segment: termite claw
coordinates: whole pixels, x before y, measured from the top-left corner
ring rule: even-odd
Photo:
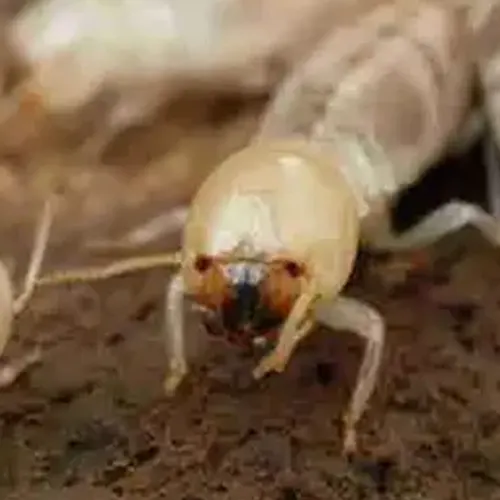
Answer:
[[[345,432],[343,447],[343,456],[349,460],[353,458],[357,451],[357,443],[356,434],[355,430],[351,429],[346,431]]]
[[[183,380],[187,372],[184,368],[177,367],[171,370],[166,376],[164,380],[164,391],[167,397],[172,397],[175,395],[180,384]]]
[[[180,383],[182,379],[176,374],[172,374],[174,375],[169,375],[165,378],[164,383],[164,391],[167,397],[173,397],[175,394]]]
[[[285,368],[287,363],[287,359],[283,356],[274,351],[264,357],[253,371],[252,374],[255,380],[259,380],[269,373],[274,371],[279,373],[283,372]]]

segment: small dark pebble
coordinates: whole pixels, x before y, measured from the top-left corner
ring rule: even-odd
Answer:
[[[484,413],[479,416],[478,424],[481,435],[481,437],[485,438],[489,438],[494,435],[497,431],[500,425],[500,417],[495,411],[489,411]]]
[[[131,318],[132,320],[142,322],[147,320],[155,310],[157,306],[154,301],[148,301],[140,306],[132,315]]]
[[[118,332],[112,332],[108,334],[105,337],[104,341],[105,345],[109,347],[117,345],[123,342],[124,340],[124,336],[122,333]]]
[[[457,322],[462,325],[470,323],[473,320],[478,309],[478,305],[471,303],[460,303],[458,304],[452,304],[444,306],[452,315]]]
[[[108,487],[124,478],[130,471],[128,464],[117,464],[109,466],[103,470],[102,474],[99,481],[95,483],[107,487]]]
[[[439,393],[448,398],[460,406],[467,407],[469,402],[467,398],[456,389],[451,387],[440,386],[439,389]]]
[[[396,465],[393,459],[387,457],[385,458],[377,459],[373,461],[364,461],[358,465],[359,470],[369,476],[373,481],[378,493],[383,493],[387,492],[392,473]]]
[[[68,472],[64,478],[63,483],[63,487],[65,488],[69,488],[76,485],[77,484],[81,481],[81,479],[76,472],[76,471],[72,470]]]
[[[113,494],[118,497],[122,498],[124,494],[124,490],[123,487],[119,486],[114,486],[112,489]]]
[[[421,444],[416,448],[415,455],[418,458],[423,459],[427,461],[434,461],[439,458],[439,454],[435,446],[431,443],[426,442]]]
[[[95,388],[95,383],[92,381],[88,381],[79,387],[65,388],[62,389],[56,394],[49,399],[52,404],[69,404],[81,396],[90,394]]]
[[[279,496],[279,500],[299,500],[300,496],[298,491],[294,488],[290,487],[285,487],[281,489]]]
[[[78,391],[76,391],[72,389],[64,389],[60,391],[57,394],[51,398],[51,403],[68,404],[70,403],[78,397]]]
[[[26,414],[25,412],[21,411],[6,411],[0,414],[0,421],[4,426],[9,427],[14,426],[23,420],[23,418]]]
[[[222,483],[218,483],[214,485],[211,487],[212,491],[219,493],[227,493],[228,489],[227,486]]]
[[[157,456],[159,452],[159,448],[156,446],[151,446],[141,450],[134,454],[133,459],[135,465],[139,466],[144,464],[152,460]]]
[[[454,331],[457,333],[456,340],[464,350],[468,353],[472,353],[475,349],[475,340],[472,335],[467,335],[463,333],[463,325],[455,325]]]
[[[335,376],[335,366],[331,363],[324,362],[316,363],[316,379],[322,386],[326,386],[330,384],[333,380]]]
[[[103,426],[98,423],[95,424],[87,426],[89,427],[78,432],[77,432],[67,440],[66,445],[67,450],[69,451],[81,453],[99,450],[111,445],[119,446],[121,437],[112,427]]]

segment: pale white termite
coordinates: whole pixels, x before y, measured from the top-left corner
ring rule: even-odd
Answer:
[[[169,373],[165,381],[166,392],[172,395],[189,370],[184,349],[183,303],[187,296],[204,309],[206,326],[237,341],[256,340],[270,330],[278,330],[276,344],[253,371],[257,379],[269,372],[283,370],[299,342],[310,332],[315,322],[356,332],[366,340],[366,348],[350,405],[345,415],[344,451],[356,450],[356,427],[375,387],[383,350],[385,330],[383,319],[373,307],[341,293],[350,273],[360,241],[376,248],[403,249],[429,243],[465,225],[471,223],[495,244],[500,243],[497,221],[475,206],[460,202],[448,203],[407,233],[396,237],[391,233],[387,215],[392,198],[402,189],[415,181],[454,143],[471,107],[472,36],[462,11],[442,3],[429,1],[383,3],[326,37],[315,53],[284,82],[270,106],[259,133],[249,146],[229,157],[206,179],[192,202],[184,230],[182,251],[177,255],[140,258],[117,263],[104,270],[56,274],[39,280],[39,284],[103,278],[135,269],[164,264],[180,265],[180,269],[167,286],[166,313]],[[367,38],[366,26],[376,27]]]
[[[154,115],[159,107],[184,88],[232,89],[244,93],[264,93],[271,88],[284,72],[306,52],[325,31],[336,2],[329,0],[250,1],[246,0],[142,0],[83,0],[76,2],[61,0],[40,0],[27,4],[4,30],[7,44],[26,73],[5,104],[2,119],[24,117],[28,120],[40,119],[48,115],[73,116],[101,96],[107,96],[103,126],[84,143],[83,151],[97,158],[112,138],[130,126],[143,123]]]

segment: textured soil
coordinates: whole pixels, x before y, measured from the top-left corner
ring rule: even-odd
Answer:
[[[339,418],[348,402],[364,344],[350,333],[317,329],[300,347],[285,373],[255,383],[248,375],[259,356],[210,342],[193,319],[189,332],[193,371],[174,399],[167,400],[161,390],[166,364],[161,334],[164,285],[168,271],[153,270],[94,284],[41,289],[16,323],[16,337],[7,348],[7,359],[36,344],[43,347],[45,359],[0,395],[0,498],[7,500],[134,499],[208,500],[213,499],[264,500],[395,499],[418,500],[500,499],[500,308],[500,262],[495,251],[473,231],[464,231],[429,250],[427,264],[404,278],[392,280],[386,263],[373,258],[362,259],[350,285],[352,294],[377,306],[387,320],[387,339],[383,371],[370,407],[359,428],[360,454],[351,464],[341,458]],[[105,157],[110,166],[67,168],[68,190],[54,227],[46,269],[87,264],[96,259],[84,251],[82,241],[95,236],[111,236],[179,202],[187,200],[216,161],[246,141],[258,114],[226,100],[204,112],[204,125],[194,127],[194,117],[153,131],[141,130],[120,139]],[[33,170],[28,178],[21,161],[10,156],[0,172],[1,203],[0,218],[2,254],[16,265],[16,278],[21,279],[41,198]],[[176,238],[165,238],[156,248],[176,248]],[[165,158],[146,169],[147,160]]]

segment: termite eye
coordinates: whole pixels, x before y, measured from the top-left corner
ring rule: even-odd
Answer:
[[[198,256],[195,261],[194,263],[194,267],[198,272],[203,273],[207,271],[211,266],[212,264],[212,260],[210,257],[206,256]]]
[[[287,273],[293,278],[297,278],[302,275],[303,270],[301,266],[295,262],[293,261],[286,261],[284,264],[284,268]]]

